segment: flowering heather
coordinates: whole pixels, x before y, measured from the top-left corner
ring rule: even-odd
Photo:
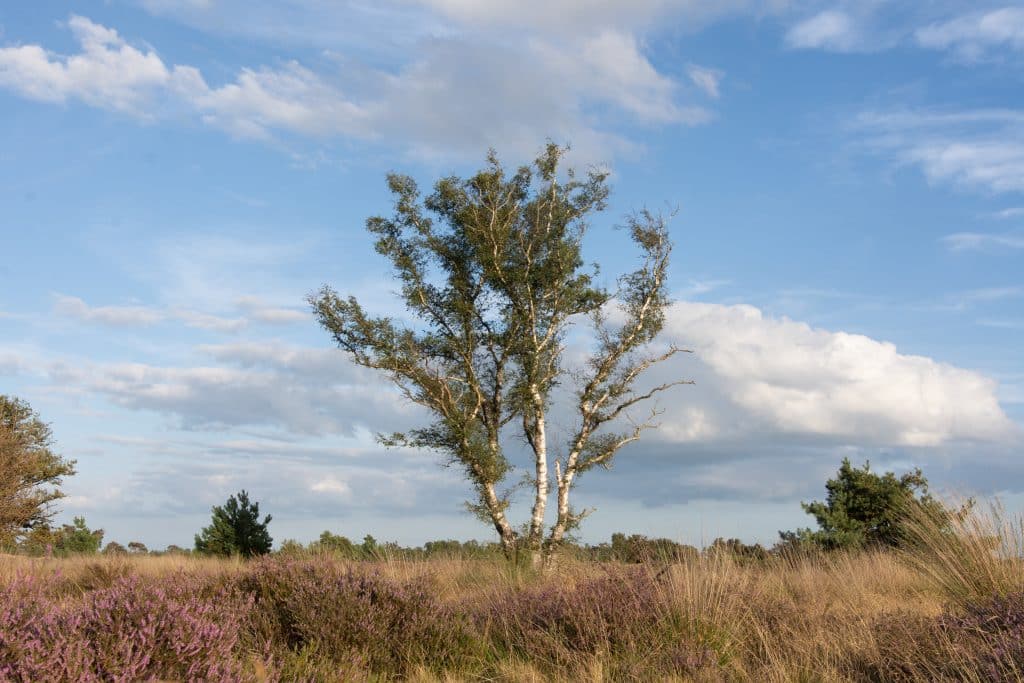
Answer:
[[[147,581],[134,576],[117,579],[110,587],[89,591],[77,599],[60,600],[49,594],[40,577],[22,576],[0,588],[0,680],[33,682],[60,681],[105,681],[124,682],[157,679],[221,681],[241,680],[242,672],[234,652],[249,602],[238,593],[223,591],[208,598],[198,597],[192,577],[181,574]]]
[[[714,652],[699,643],[690,624],[671,605],[665,588],[647,570],[613,571],[604,576],[568,586],[552,582],[515,592],[494,601],[487,613],[492,640],[511,653],[534,662],[547,663],[557,669],[591,657],[608,655],[619,667],[618,676],[635,679],[656,675],[685,675],[715,664],[717,658]]]
[[[0,555],[0,682],[103,681],[303,681],[328,683],[407,680],[608,681],[688,680],[811,681],[1024,681],[1024,592],[999,591],[1000,598],[961,600],[903,554],[881,551],[781,559],[755,563],[734,562],[730,555],[654,566],[568,561],[549,573],[522,572],[499,559],[343,562],[332,556],[271,557],[249,562],[179,557],[29,559]],[[999,565],[1000,576],[1024,586],[1024,563]]]
[[[437,669],[452,664],[469,638],[466,622],[454,609],[440,601],[424,578],[401,582],[387,579],[378,573],[341,566],[328,561],[286,560],[273,559],[259,562],[238,580],[239,589],[255,597],[252,622],[257,648],[285,648],[291,654],[313,651],[341,665],[357,664],[372,671],[392,671],[403,675],[419,665]]]
[[[1019,681],[1024,679],[1024,593],[1015,593],[1004,596],[997,596],[988,601],[969,605],[963,614],[946,614],[938,621],[940,629],[961,658],[973,661],[975,668],[983,673],[988,681]]]

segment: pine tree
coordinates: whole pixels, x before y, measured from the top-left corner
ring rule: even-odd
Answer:
[[[195,536],[195,550],[201,554],[228,556],[237,554],[246,557],[270,553],[272,540],[267,528],[272,518],[269,514],[261,523],[259,517],[259,503],[250,502],[247,492],[243,490],[236,495],[232,495],[223,506],[213,506],[212,511],[212,523]]]
[[[826,482],[827,497],[825,501],[802,503],[804,511],[816,518],[819,528],[814,530],[808,528],[780,533],[783,543],[791,545],[813,545],[827,550],[860,548],[870,546],[898,546],[903,536],[902,523],[913,506],[938,520],[944,519],[948,514],[943,505],[928,493],[928,483],[921,470],[917,469],[898,477],[890,471],[880,475],[872,471],[868,462],[861,468],[854,467],[848,458],[844,458],[836,476]]]

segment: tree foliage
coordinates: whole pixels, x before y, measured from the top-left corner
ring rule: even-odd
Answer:
[[[115,541],[110,541],[104,545],[101,554],[106,555],[128,555],[128,550],[123,545]]]
[[[48,526],[55,512],[53,502],[64,496],[59,487],[65,477],[75,474],[74,462],[63,458],[52,450],[53,441],[51,429],[26,402],[12,396],[0,395],[0,545],[9,545],[20,540],[34,528]]]
[[[56,535],[54,549],[61,554],[95,554],[101,547],[104,534],[102,529],[92,530],[87,526],[85,518],[79,516],[74,518],[71,525],[65,524]]]
[[[710,556],[721,555],[729,557],[733,560],[741,563],[765,561],[769,556],[769,551],[759,543],[749,544],[737,538],[730,538],[716,537],[706,549],[706,553]]]
[[[267,528],[272,518],[269,514],[261,522],[259,518],[259,503],[250,501],[246,491],[242,490],[238,494],[230,496],[224,506],[213,506],[212,511],[212,523],[195,536],[195,548],[198,553],[223,556],[238,555],[248,557],[270,553],[272,545],[272,539]]]
[[[853,467],[848,458],[844,458],[836,476],[826,482],[827,500],[801,504],[803,509],[815,518],[819,528],[815,530],[806,528],[791,532],[779,532],[784,544],[816,546],[826,550],[862,548],[872,546],[898,546],[903,538],[902,522],[914,506],[919,512],[941,519],[948,513],[943,505],[928,493],[928,483],[921,470],[917,469],[899,476],[889,471],[881,475],[871,471],[869,462],[861,468]]]
[[[679,562],[696,560],[701,553],[695,547],[678,543],[670,539],[660,538],[649,538],[643,535],[635,534],[628,535],[618,532],[611,535],[611,542],[607,549],[612,560],[625,563]],[[603,548],[599,548],[596,556],[600,558]]]
[[[486,167],[468,179],[442,178],[424,199],[410,176],[390,174],[387,182],[395,199],[393,216],[368,218],[367,229],[376,239],[376,250],[390,262],[401,289],[401,298],[416,323],[411,325],[368,314],[354,297],[343,297],[327,286],[309,298],[320,323],[357,364],[384,372],[407,399],[428,409],[434,420],[421,428],[382,437],[385,444],[433,449],[461,468],[477,493],[467,507],[494,527],[507,553],[523,545],[535,555],[558,546],[584,515],[570,507],[570,493],[579,475],[595,467],[609,467],[615,454],[653,423],[648,419],[634,420],[629,410],[678,382],[669,382],[640,392],[635,382],[648,368],[680,351],[672,346],[644,352],[662,329],[667,298],[666,277],[671,246],[664,219],[646,211],[630,217],[625,225],[641,256],[639,268],[621,278],[613,292],[596,285],[593,270],[585,269],[581,253],[589,215],[603,209],[609,192],[606,173],[593,171],[582,179],[559,168],[565,149],[550,143],[534,164],[508,175],[492,151]],[[501,444],[506,429],[515,429],[534,456],[527,476],[533,495],[530,518],[521,531],[507,518],[510,493],[502,488],[514,470]],[[548,416],[555,387],[570,378],[575,386],[575,424],[559,437],[551,432]],[[567,331],[575,321],[588,319],[592,325],[596,346],[581,366],[567,367],[564,355]],[[557,490],[556,518],[545,539],[545,514],[552,478]],[[553,440],[563,455],[552,462]]]

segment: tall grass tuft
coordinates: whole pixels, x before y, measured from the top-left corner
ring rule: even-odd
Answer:
[[[1024,590],[1024,520],[1019,516],[1009,516],[997,500],[977,505],[963,505],[960,512],[939,518],[919,509],[911,510],[904,526],[906,538],[903,556],[919,572],[930,580],[945,596],[961,605]]]

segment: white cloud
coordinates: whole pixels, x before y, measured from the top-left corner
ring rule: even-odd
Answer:
[[[938,49],[953,49],[960,58],[972,61],[980,59],[993,50],[1002,47],[1018,51],[1024,51],[1024,8],[1009,6],[989,11],[971,13],[945,22],[931,24],[920,29],[916,33],[917,42],[924,47]]]
[[[406,421],[413,414],[407,404],[390,386],[349,363],[338,350],[289,347],[280,343],[252,343],[200,346],[197,351],[217,363],[179,367],[123,362],[116,363],[64,362],[50,364],[49,379],[63,390],[100,395],[122,408],[151,411],[171,418],[183,428],[220,431],[241,427],[263,427],[294,435],[355,434],[360,430],[395,430],[394,420]]]
[[[687,73],[691,81],[711,98],[716,99],[720,98],[720,83],[724,75],[721,70],[691,64],[687,68]]]
[[[489,28],[467,36],[456,33],[419,38],[417,48],[389,71],[376,71],[349,59],[341,70],[319,73],[293,60],[274,67],[244,68],[230,81],[213,85],[195,65],[167,65],[153,49],[141,50],[128,44],[113,30],[76,16],[69,21],[81,49],[77,54],[55,55],[36,45],[0,48],[0,84],[33,99],[61,102],[77,98],[90,105],[156,119],[182,109],[237,138],[268,140],[288,136],[328,139],[382,140],[422,155],[478,154],[489,145],[521,157],[531,156],[545,136],[571,142],[582,160],[595,161],[633,148],[633,144],[602,123],[601,109],[607,105],[641,123],[697,125],[713,118],[705,108],[681,102],[678,82],[652,65],[634,29],[637,23],[611,24],[611,16],[634,10],[619,2],[614,11],[585,14],[607,17],[588,29],[552,35],[531,22],[523,34],[510,35],[502,23],[509,17],[483,21]],[[709,69],[690,72],[697,85],[715,97],[719,75]],[[449,2],[440,8],[473,23],[476,10]],[[189,12],[206,11],[193,5]]]
[[[187,327],[223,333],[237,333],[255,323],[278,325],[290,324],[310,320],[309,314],[296,309],[273,307],[254,297],[244,297],[238,301],[238,309],[242,312],[241,316],[230,317],[178,307],[165,307],[130,305],[91,306],[79,297],[56,294],[54,309],[57,313],[90,323],[119,327],[145,327],[170,321],[179,322]]]
[[[960,301],[968,304],[982,302],[996,301],[1024,296],[1024,288],[1017,286],[1009,286],[1005,287],[990,287],[968,290],[960,293],[956,298]]]
[[[79,99],[90,105],[149,117],[152,101],[172,79],[172,75],[158,55],[150,50],[143,51],[129,45],[114,30],[94,23],[83,17],[72,15],[67,23],[82,51],[70,56],[53,55],[37,44],[0,48],[0,85],[14,90],[27,98],[50,102],[64,102],[70,99]]]
[[[846,51],[854,48],[860,40],[854,22],[848,14],[842,11],[834,10],[828,10],[819,13],[794,25],[787,33],[786,38],[787,44],[795,48],[821,48],[839,51]]]
[[[320,137],[339,135],[363,138],[373,135],[372,122],[364,108],[348,99],[342,92],[308,69],[291,60],[281,68],[242,69],[235,82],[211,88],[195,67],[179,67],[178,93],[198,111],[205,123],[219,127],[238,137],[269,139],[276,130]]]
[[[250,296],[240,298],[237,303],[238,307],[243,310],[250,319],[259,322],[273,324],[285,324],[310,321],[312,317],[308,310],[273,306],[259,298]]]
[[[662,423],[692,424],[694,419],[708,427],[694,437],[703,441],[772,438],[811,437],[855,445],[933,446],[961,440],[999,441],[1010,437],[1017,429],[1003,412],[996,397],[996,382],[984,376],[924,357],[899,353],[894,345],[860,335],[816,329],[796,321],[767,318],[755,307],[681,302],[674,305],[667,319],[666,336],[695,350],[696,366],[686,357],[668,373],[695,374],[698,384],[676,393]]]
[[[243,318],[230,318],[184,309],[174,309],[169,312],[169,317],[180,321],[187,327],[225,333],[233,333],[238,332],[248,326],[249,321]]]
[[[309,489],[314,493],[324,494],[346,498],[351,497],[351,489],[347,483],[332,476],[313,482]]]
[[[162,321],[166,318],[166,314],[150,307],[142,306],[107,306],[91,307],[81,298],[57,294],[55,298],[55,311],[60,314],[76,318],[83,321],[107,325],[128,327],[153,325]]]
[[[581,100],[598,99],[613,104],[632,114],[641,122],[700,124],[710,119],[709,113],[698,107],[680,107],[675,101],[676,82],[658,72],[642,53],[636,38],[631,34],[607,28],[572,45],[563,40],[535,41],[531,46],[540,71],[548,69],[549,78],[553,73],[562,88],[571,88]]]
[[[936,181],[950,181],[967,186],[985,187],[997,192],[1024,191],[1024,144],[1008,142],[996,139],[962,140],[937,140],[918,144],[906,151],[908,160],[919,163],[929,178]]]
[[[869,52],[910,46],[953,51],[962,59],[973,61],[993,55],[1001,48],[1020,51],[1024,46],[1024,10],[1014,6],[1000,6],[995,0],[968,2],[959,0],[902,3],[889,0],[813,0],[803,3],[793,3],[789,16],[799,17],[787,32],[785,39],[790,48],[817,49],[836,52]]]
[[[1002,209],[989,215],[994,218],[1002,220],[1024,216],[1024,207],[1009,207],[1011,208]]]
[[[860,114],[855,123],[855,129],[864,134],[870,146],[877,151],[893,154],[899,162],[920,167],[929,181],[950,183],[970,189],[979,189],[997,193],[1008,192],[1024,192],[1024,112],[1011,109],[980,109],[972,110],[939,112],[935,111],[867,112]]]
[[[993,286],[949,292],[942,297],[938,302],[933,301],[922,305],[920,310],[948,312],[961,312],[969,310],[995,302],[999,302],[1024,296],[1024,288],[1017,286]]]
[[[1024,249],[1024,235],[968,232],[961,232],[945,236],[941,239],[951,251],[981,250],[987,248],[994,248],[1003,247],[1013,249]]]

